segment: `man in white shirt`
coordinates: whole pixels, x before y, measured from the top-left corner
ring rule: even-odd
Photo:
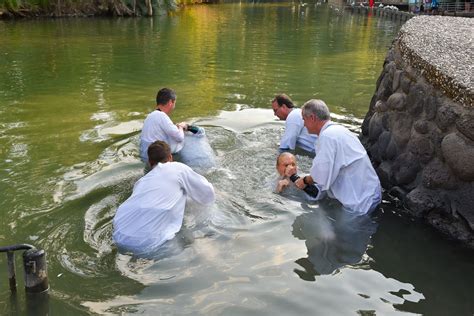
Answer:
[[[291,99],[285,94],[279,94],[272,100],[272,107],[275,116],[276,116],[281,120],[285,120],[285,131],[280,141],[280,151],[294,151],[298,147],[310,153],[314,154],[315,144],[317,137],[316,135],[310,135],[307,129],[304,125],[301,114],[301,110],[295,107]]]
[[[113,220],[113,239],[120,250],[137,254],[145,254],[155,250],[168,240],[172,239],[181,228],[183,220],[187,196],[200,204],[210,204],[214,202],[215,196],[213,186],[202,176],[193,171],[190,167],[178,162],[173,162],[170,148],[164,141],[156,141],[150,145],[147,152],[152,170],[135,183],[132,194],[124,203],[120,205]]]
[[[176,102],[176,94],[172,89],[164,88],[159,90],[156,97],[156,109],[148,115],[144,122],[140,137],[140,156],[143,162],[148,162],[147,151],[150,144],[157,140],[161,140],[167,143],[170,147],[172,153],[177,153],[184,147],[184,132],[187,128],[188,125],[184,122],[174,125],[168,115],[174,110]]]
[[[316,184],[319,190],[319,198],[322,197],[321,193],[327,193],[329,197],[339,200],[347,211],[359,215],[368,213],[375,209],[381,200],[381,189],[380,182],[365,150],[356,135],[343,126],[331,122],[329,109],[322,100],[311,99],[302,106],[302,116],[309,133],[319,135],[316,145],[316,156],[313,161],[309,175],[294,181],[298,188],[302,189],[309,185]],[[291,175],[291,170],[286,173]]]

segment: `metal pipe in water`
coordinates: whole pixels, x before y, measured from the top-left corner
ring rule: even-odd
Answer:
[[[48,290],[49,288],[47,273],[46,254],[44,250],[33,249],[29,249],[23,253],[23,260],[24,266],[25,288],[26,292],[31,293],[40,293]]]

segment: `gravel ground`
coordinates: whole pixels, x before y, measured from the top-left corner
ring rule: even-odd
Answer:
[[[417,16],[406,22],[400,31],[399,40],[414,54],[423,61],[422,64],[426,63],[432,66],[453,84],[471,96],[474,94],[474,73],[474,19],[458,17],[434,16]]]

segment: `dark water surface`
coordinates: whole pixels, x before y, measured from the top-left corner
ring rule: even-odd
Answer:
[[[324,99],[334,113],[334,119],[357,131],[371,98],[386,52],[401,25],[384,19],[338,13],[323,6],[283,4],[193,6],[172,15],[146,19],[68,19],[0,22],[0,245],[30,243],[47,250],[50,286],[49,299],[32,302],[24,296],[20,259],[16,260],[20,288],[16,297],[9,294],[5,255],[0,255],[0,314],[65,315],[109,314],[302,315],[390,315],[410,313],[432,315],[473,315],[474,258],[472,253],[444,239],[423,224],[400,217],[395,202],[385,202],[376,217],[354,220],[346,217],[334,203],[308,204],[294,191],[282,196],[272,193],[276,147],[284,125],[274,120],[269,101],[276,92],[288,92],[299,105],[313,97]],[[138,134],[145,115],[153,109],[155,91],[164,86],[174,87],[178,94],[177,107],[171,119],[193,121],[205,127],[216,158],[216,167],[203,173],[216,187],[217,201],[210,209],[188,204],[183,229],[154,259],[139,259],[117,253],[111,239],[111,222],[117,206],[130,195],[133,183],[144,173],[138,157]],[[298,156],[301,172],[308,172],[312,159]]]

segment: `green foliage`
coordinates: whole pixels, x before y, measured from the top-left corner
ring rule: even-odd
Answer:
[[[5,4],[4,5],[7,10],[12,11],[17,11],[19,7],[19,2],[16,0],[5,0]]]
[[[57,16],[73,14],[100,15],[106,14],[115,15],[130,15],[141,16],[146,15],[147,9],[146,0],[0,0],[0,8],[8,14],[13,16],[22,8],[22,16],[30,14],[35,16],[40,10],[42,14],[49,15],[53,14]],[[193,3],[201,1],[185,0],[151,0],[154,10],[154,14],[165,11],[175,11],[181,5]]]

